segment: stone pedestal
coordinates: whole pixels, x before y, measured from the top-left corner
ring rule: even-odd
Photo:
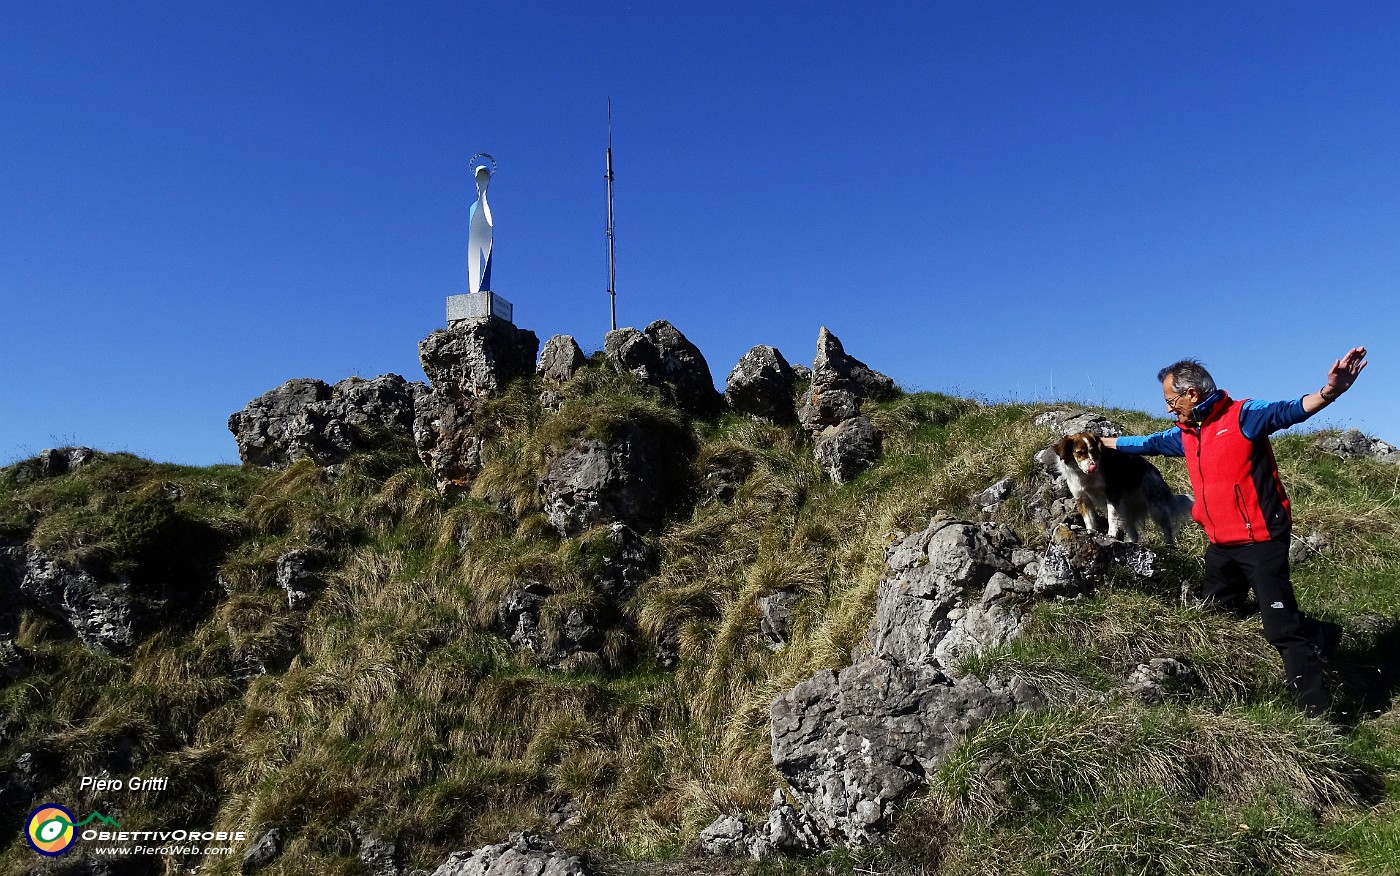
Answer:
[[[513,308],[510,302],[493,292],[485,290],[476,293],[450,296],[446,299],[447,320],[449,327],[461,321],[494,316],[513,325]]]

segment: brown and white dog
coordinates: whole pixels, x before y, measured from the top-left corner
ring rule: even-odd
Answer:
[[[1108,537],[1133,542],[1139,541],[1146,518],[1150,517],[1162,532],[1167,544],[1173,544],[1179,521],[1188,517],[1193,503],[1192,497],[1172,494],[1157,468],[1138,455],[1126,454],[1105,446],[1098,435],[1086,431],[1065,435],[1054,447],[1059,469],[1078,505],[1087,528],[1101,532],[1106,519]]]

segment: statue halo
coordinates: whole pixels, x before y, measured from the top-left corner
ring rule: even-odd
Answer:
[[[473,155],[469,161],[469,167],[474,178],[483,168],[491,175],[496,172],[497,166],[495,159],[489,153],[479,152]]]

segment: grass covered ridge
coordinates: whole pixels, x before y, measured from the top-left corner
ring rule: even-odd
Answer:
[[[65,563],[189,597],[182,610],[123,659],[86,651],[59,621],[26,608],[16,642],[29,655],[30,673],[0,687],[0,771],[17,780],[20,755],[39,766],[46,797],[76,805],[81,775],[169,775],[171,793],[107,797],[124,822],[145,829],[202,824],[217,830],[283,828],[288,845],[266,874],[360,874],[359,835],[396,841],[409,868],[434,869],[451,851],[501,841],[510,830],[541,829],[625,872],[675,871],[703,826],[722,812],[761,817],[779,780],[768,759],[768,704],[817,670],[847,665],[871,618],[886,543],[942,510],[973,517],[969,498],[1001,477],[1030,475],[1033,455],[1055,436],[1032,423],[1044,405],[991,405],[933,394],[906,394],[866,412],[885,436],[883,461],[840,488],[824,480],[800,431],[732,418],[691,422],[631,380],[590,366],[566,390],[559,412],[540,411],[531,381],[517,382],[488,409],[496,428],[471,495],[444,497],[410,447],[391,444],[347,461],[334,479],[307,462],[282,471],[164,466],[115,453],[61,477],[22,483],[0,472],[0,537],[27,541]],[[1040,605],[1025,638],[968,666],[980,674],[1018,672],[1056,692],[1047,711],[990,722],[963,745],[902,817],[893,848],[755,865],[770,872],[1063,874],[1096,873],[1391,873],[1400,850],[1400,711],[1392,704],[1400,586],[1400,470],[1321,455],[1310,435],[1275,441],[1300,533],[1322,533],[1330,547],[1294,573],[1302,605],[1349,628],[1333,681],[1354,693],[1359,718],[1344,731],[1294,715],[1257,619],[1235,620],[1179,605],[1177,581],[1105,587],[1090,600]],[[561,671],[493,632],[499,600],[524,580],[545,581],[564,607],[598,604],[593,576],[608,547],[599,531],[561,540],[540,514],[538,482],[550,460],[579,438],[608,438],[630,421],[661,428],[688,464],[671,475],[686,497],[651,539],[660,563],[607,632],[602,663]],[[1159,655],[1190,659],[1205,685],[1190,701],[1149,708],[1114,692],[1136,664]],[[324,555],[324,587],[307,609],[292,611],[274,576],[278,556],[307,547]],[[780,590],[800,594],[791,644],[775,652],[760,640],[757,598]],[[0,873],[24,873],[36,860],[18,833],[26,812],[6,793],[0,815],[14,829],[0,859]],[[1177,576],[1199,575],[1199,534],[1163,554]],[[653,657],[655,639],[668,634],[679,641],[680,664],[668,670]],[[734,473],[733,499],[714,499],[702,486],[718,470]],[[1032,544],[1044,541],[1013,502],[1004,516]],[[1104,411],[1133,431],[1161,427],[1143,414]],[[237,873],[237,859],[186,862],[206,873]],[[1162,463],[1170,483],[1186,486],[1178,463]],[[562,615],[540,621],[557,634]]]

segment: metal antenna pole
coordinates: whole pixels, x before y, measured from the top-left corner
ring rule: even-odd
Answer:
[[[607,226],[609,277],[608,291],[610,296],[611,314],[611,330],[617,329],[616,309],[613,212],[613,182],[614,178],[612,160],[611,102],[609,96],[607,104],[608,126],[608,144],[606,156],[606,172],[608,205]]]

